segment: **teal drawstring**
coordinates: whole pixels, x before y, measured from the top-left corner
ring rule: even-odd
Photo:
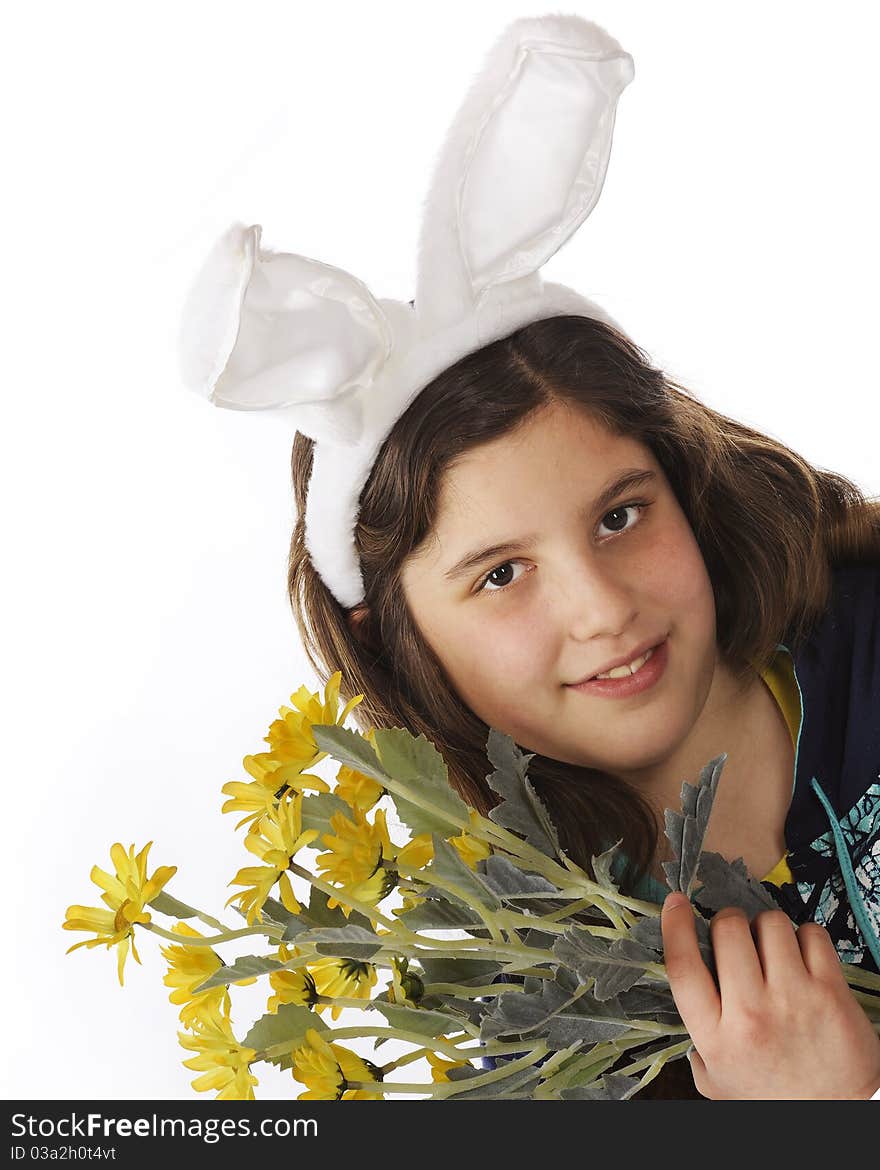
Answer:
[[[844,881],[853,913],[862,935],[879,970],[880,968],[880,940],[874,932],[866,912],[863,898],[856,880],[849,853],[839,822],[829,801],[816,778],[812,777],[811,785],[823,806],[829,821]]]

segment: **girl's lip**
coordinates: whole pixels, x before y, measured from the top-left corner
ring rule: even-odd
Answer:
[[[668,659],[668,639],[664,639],[658,646],[654,647],[651,656],[636,673],[627,677],[603,679],[595,678],[576,684],[569,684],[570,688],[583,693],[612,698],[623,698],[643,692],[655,684],[664,673]]]

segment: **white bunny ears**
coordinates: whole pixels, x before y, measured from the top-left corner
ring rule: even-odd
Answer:
[[[609,156],[617,99],[634,74],[632,58],[601,28],[575,15],[517,19],[500,35],[467,93],[440,152],[423,209],[414,304],[375,298],[363,283],[345,271],[303,256],[260,250],[260,226],[233,225],[216,244],[186,300],[180,337],[181,367],[185,383],[219,406],[242,410],[276,409],[315,444],[305,521],[305,543],[316,570],[342,607],[351,608],[364,599],[364,589],[354,538],[360,494],[384,439],[421,389],[459,358],[535,320],[566,314],[589,316],[620,327],[597,305],[564,286],[542,282],[538,269],[569,239],[592,210],[601,191]]]

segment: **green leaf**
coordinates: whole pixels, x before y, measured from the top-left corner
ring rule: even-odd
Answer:
[[[293,1004],[282,1004],[276,1013],[266,1013],[256,1021],[241,1044],[261,1052],[281,1044],[289,1044],[289,1050],[284,1056],[271,1056],[270,1061],[284,1070],[292,1067],[292,1051],[304,1042],[307,1029],[312,1028],[318,1031],[327,1030],[327,1026],[316,1013],[301,1005]]]
[[[623,839],[621,838],[611,847],[597,856],[592,857],[591,861],[595,881],[603,888],[613,892],[619,892],[619,888],[612,875],[615,863],[620,861],[621,857],[620,848]]]
[[[587,993],[572,1001],[571,990],[551,980],[545,980],[540,993],[507,992],[499,996],[491,1013],[484,1019],[481,1031],[481,1039],[488,1039],[501,1035],[540,1037],[546,1038],[551,1047],[557,1051],[578,1043],[592,1044],[616,1038],[630,1030],[631,1025],[597,1002]]]
[[[603,939],[584,932],[571,929],[559,936],[553,946],[553,951],[560,961],[575,972],[582,983],[593,977],[595,981],[592,993],[597,1001],[605,1001],[632,987],[642,976],[647,962],[654,962],[654,956],[648,950],[633,942],[630,947],[616,950]],[[638,947],[638,952],[651,956],[643,961],[631,954]]]
[[[371,744],[365,737],[340,725],[312,725],[311,732],[316,744],[320,750],[328,753],[334,760],[376,780],[384,787],[388,777]]]
[[[500,909],[502,904],[485,881],[466,865],[456,850],[436,832],[433,836],[433,857],[431,863],[421,871],[426,876],[430,875],[436,880],[457,886],[466,905],[473,901],[490,910]]]
[[[409,1031],[425,1037],[434,1038],[453,1032],[462,1031],[462,1021],[454,1017],[434,1011],[411,1007],[374,998],[369,1001],[369,1009],[381,1013],[392,1027],[401,1031]]]
[[[197,911],[184,903],[179,901],[163,889],[149,903],[150,908],[170,917],[181,919],[193,918],[198,916]]]
[[[656,961],[662,962],[664,950],[660,918],[646,916],[633,925],[628,932],[628,937],[637,941],[652,951]],[[714,971],[709,925],[704,919],[696,915],[694,919],[699,949],[707,965]],[[704,853],[703,857],[712,856]],[[699,891],[694,898],[699,898]]]
[[[607,1073],[597,1085],[587,1087],[581,1086],[562,1090],[561,1097],[565,1100],[620,1100],[629,1099],[640,1083],[639,1078]]]
[[[282,941],[287,942],[294,940],[307,931],[317,927],[344,927],[348,925],[357,925],[369,930],[371,926],[369,919],[358,911],[351,910],[348,919],[339,905],[330,910],[328,904],[330,896],[315,886],[311,886],[308,906],[303,906],[300,914],[290,916]]]
[[[548,856],[561,857],[561,849],[556,830],[543,803],[538,796],[527,776],[527,766],[535,753],[523,754],[511,737],[491,728],[487,743],[487,755],[496,770],[485,778],[490,787],[503,798],[501,803],[489,811],[489,819],[523,836],[527,842]]]
[[[204,991],[216,986],[227,985],[246,978],[257,977],[280,968],[283,964],[277,960],[266,956],[248,955],[237,958],[234,963],[228,966],[222,966],[194,990],[198,992]]]
[[[350,806],[340,797],[331,792],[314,794],[305,796],[302,802],[302,831],[316,829],[322,834],[328,834],[332,832],[330,821],[331,817],[338,813],[342,813],[350,818],[351,810]],[[324,844],[317,841],[313,844],[319,848]]]
[[[399,921],[411,930],[458,929],[482,926],[482,920],[476,912],[459,904],[436,898],[419,904],[399,917]]]
[[[285,926],[289,923],[291,919],[296,919],[296,915],[286,909],[281,902],[271,897],[267,897],[262,907],[262,912],[270,921],[280,925]]]
[[[474,959],[429,958],[420,956],[419,962],[424,972],[424,983],[450,983],[465,987],[487,983],[501,970],[501,964],[497,961]]]
[[[750,921],[763,910],[780,908],[772,896],[760,882],[748,873],[741,857],[730,863],[717,853],[709,852],[701,855],[699,862],[698,877],[702,884],[693,897],[697,902],[708,909],[717,910],[727,906],[737,906],[745,911]]]
[[[436,833],[445,838],[460,831],[459,826],[468,822],[469,812],[467,805],[449,784],[447,767],[441,755],[423,734],[415,737],[402,728],[376,730],[374,737],[381,763],[390,778],[406,786],[410,796],[405,797],[388,788],[398,816],[414,835],[431,832]],[[426,811],[419,802],[420,795],[440,812]]]
[[[670,889],[684,891],[690,898],[697,875],[698,865],[720,776],[727,758],[726,752],[708,762],[701,770],[696,787],[684,782],[681,791],[681,813],[666,808],[664,814],[666,828],[665,834],[670,842],[677,860],[662,863]]]
[[[525,872],[501,854],[493,854],[478,863],[477,869],[486,884],[502,899],[521,898],[525,895],[553,895],[559,893],[559,889],[542,876]]]
[[[296,938],[298,945],[312,944],[319,954],[351,959],[362,962],[368,962],[382,947],[385,941],[371,931],[356,925],[351,925],[341,928],[316,928],[303,933]]]

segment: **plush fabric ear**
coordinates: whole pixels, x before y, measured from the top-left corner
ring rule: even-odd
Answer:
[[[309,437],[345,444],[355,443],[362,432],[362,407],[356,391],[371,384],[391,353],[393,335],[385,314],[364,284],[343,270],[300,255],[260,250],[260,226],[235,224],[218,241],[189,292],[179,340],[181,367],[186,383],[219,406],[241,410],[294,408],[284,414],[293,425]]]
[[[490,290],[508,282],[523,281],[524,293],[534,294],[535,280],[528,280],[570,238],[591,211],[601,192],[609,156],[617,99],[634,75],[633,59],[602,28],[575,15],[515,20],[497,40],[452,123],[439,154],[424,207],[418,259],[416,311],[428,332],[477,308]]]

